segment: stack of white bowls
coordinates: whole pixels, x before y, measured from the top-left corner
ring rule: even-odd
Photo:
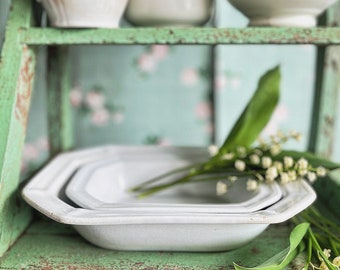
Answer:
[[[266,229],[269,224],[284,222],[306,208],[315,200],[316,196],[312,188],[303,180],[294,182],[281,186],[275,183],[261,185],[257,191],[246,191],[246,179],[239,179],[224,196],[217,196],[214,182],[201,182],[179,185],[143,199],[137,198],[135,193],[129,192],[132,187],[177,168],[205,160],[208,156],[206,149],[191,147],[168,147],[146,146],[137,147],[108,146],[65,153],[58,156],[33,178],[23,190],[23,197],[32,206],[55,221],[72,225],[85,239],[100,247],[117,250],[161,250],[184,251],[221,251],[237,248],[249,242]],[[173,175],[163,180],[169,181],[181,175]]]

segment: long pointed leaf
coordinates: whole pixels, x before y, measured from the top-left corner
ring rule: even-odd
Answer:
[[[289,238],[290,246],[281,252],[277,254],[264,263],[256,267],[250,268],[240,266],[234,263],[235,270],[281,270],[285,268],[301,251],[304,247],[304,246],[302,241],[307,232],[309,227],[309,223],[301,223],[295,227],[291,233]]]
[[[250,147],[270,120],[272,114],[276,107],[279,100],[279,92],[281,76],[279,65],[263,75],[260,80],[256,91],[226,139],[221,148],[219,154],[223,154],[231,150],[234,150],[236,146],[241,146]]]

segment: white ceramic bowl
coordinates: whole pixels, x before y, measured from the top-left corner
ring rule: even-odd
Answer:
[[[337,0],[227,0],[242,13],[249,18],[250,22],[249,23],[250,26],[266,26],[309,27],[315,26],[317,22],[317,16],[327,9],[330,5],[334,4]]]
[[[23,190],[23,197],[29,204],[50,218],[61,223],[70,224],[86,239],[92,243],[101,247],[119,250],[164,250],[187,251],[219,251],[231,249],[244,245],[264,231],[269,224],[282,222],[292,217],[310,205],[315,200],[316,195],[312,188],[304,181],[296,181],[282,186],[283,198],[276,203],[264,210],[250,213],[240,213],[226,214],[222,213],[174,212],[169,213],[165,211],[143,212],[126,211],[122,212],[112,210],[90,210],[76,207],[69,203],[65,194],[65,187],[72,176],[81,166],[112,155],[112,152],[117,153],[117,147],[103,147],[90,150],[78,151],[60,155],[35,176]],[[121,148],[122,155],[130,151],[134,152],[137,148]],[[157,151],[157,148],[139,148],[139,152],[148,149]]]
[[[59,27],[82,28],[102,27],[103,28],[116,28],[119,26],[119,22],[125,10],[128,0],[67,0],[63,1],[57,0],[36,0],[42,3],[47,13],[52,26]]]
[[[275,182],[269,185],[260,185],[257,191],[247,191],[246,186],[247,178],[240,179],[230,186],[228,193],[222,196],[216,196],[216,181],[202,182],[181,185],[163,191],[143,199],[136,198],[135,194],[128,191],[132,187],[172,170],[186,166],[197,159],[197,152],[190,157],[190,151],[183,151],[179,150],[165,157],[163,149],[159,148],[160,152],[142,156],[131,153],[130,157],[122,158],[112,153],[112,157],[89,163],[81,167],[72,178],[66,188],[66,195],[78,205],[88,209],[124,211],[147,212],[153,211],[174,212],[225,213],[238,213],[255,212],[271,205],[281,199],[282,195],[281,187]],[[178,174],[172,177],[167,177],[166,182],[179,176]],[[201,155],[207,154],[203,147]],[[183,159],[183,153],[188,155]]]
[[[213,0],[130,0],[127,7],[125,15],[126,19],[133,24],[139,26],[196,26],[205,24],[211,16],[213,7]]]

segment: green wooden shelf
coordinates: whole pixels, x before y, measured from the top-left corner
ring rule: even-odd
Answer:
[[[126,269],[141,270],[213,270],[233,269],[232,263],[236,262],[248,266],[253,266],[262,262],[287,247],[290,226],[286,224],[272,225],[259,237],[244,247],[228,252],[200,253],[152,252],[129,252],[105,250],[91,245],[78,235],[70,226],[62,225],[52,221],[38,220],[28,226],[33,218],[32,210],[18,198],[19,186],[20,155],[24,142],[30,99],[33,88],[35,65],[36,46],[49,45],[47,52],[48,58],[47,73],[49,100],[49,118],[53,124],[51,131],[52,152],[56,153],[71,148],[68,94],[69,88],[67,46],[53,46],[60,45],[106,44],[110,45],[167,44],[206,45],[229,44],[280,44],[310,44],[319,46],[319,74],[324,74],[317,82],[318,89],[314,106],[316,112],[313,118],[318,119],[310,132],[315,134],[313,142],[316,146],[313,150],[326,156],[333,145],[334,120],[336,109],[336,99],[338,91],[339,72],[335,61],[329,69],[322,70],[327,45],[340,45],[340,27],[288,28],[134,28],[108,29],[63,29],[32,27],[34,20],[32,14],[33,0],[12,0],[4,45],[1,52],[0,73],[0,120],[1,124],[0,157],[0,226],[1,230],[0,243],[0,269],[101,269],[122,270]],[[339,205],[339,182],[320,182],[320,188],[329,211]],[[340,216],[339,210],[333,212]],[[326,79],[328,84],[323,86]],[[321,144],[318,137],[322,137]]]
[[[273,28],[267,27],[257,28],[252,28],[131,28],[109,29],[67,29],[45,28],[20,28],[21,43],[31,45],[70,45],[93,44],[173,44],[204,45],[227,44],[296,44],[333,45],[340,45],[340,27],[314,28]]]
[[[99,248],[88,243],[82,238],[69,226],[63,225],[50,221],[37,221],[29,228],[17,242],[4,256],[0,262],[0,269],[70,269],[75,270],[98,269],[103,270],[107,269],[114,270],[198,270],[219,270],[234,269],[231,264],[235,262],[250,266],[258,264],[269,258],[278,252],[284,249],[288,244],[289,227],[284,225],[272,225],[260,236],[247,245],[235,250],[227,252],[195,253],[161,252],[137,252],[115,251]]]

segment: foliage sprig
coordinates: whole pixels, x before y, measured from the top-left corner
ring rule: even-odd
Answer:
[[[279,90],[281,76],[279,67],[275,67],[263,75],[260,80],[256,91],[220,148],[210,145],[209,150],[211,156],[207,161],[195,164],[166,173],[148,181],[132,189],[133,192],[138,192],[140,197],[144,197],[179,184],[198,181],[217,181],[216,189],[218,195],[224,195],[228,190],[228,186],[241,177],[248,177],[247,189],[252,190],[257,188],[259,184],[266,184],[276,181],[283,184],[303,178],[307,179],[311,183],[326,175],[329,171],[340,168],[340,164],[319,157],[309,152],[283,150],[283,144],[292,139],[299,140],[301,135],[294,131],[287,134],[280,132],[266,140],[258,139],[257,145],[253,146],[255,141],[269,121],[279,101]],[[340,245],[339,224],[331,221],[312,206],[292,219],[296,226],[290,235],[290,244],[288,248],[277,254],[266,262],[254,268],[247,268],[234,264],[235,270],[281,270],[298,258],[302,251],[307,253],[303,265],[296,268],[306,270],[310,268],[325,270],[339,270],[340,260]],[[163,182],[168,176],[179,176],[170,182]]]

